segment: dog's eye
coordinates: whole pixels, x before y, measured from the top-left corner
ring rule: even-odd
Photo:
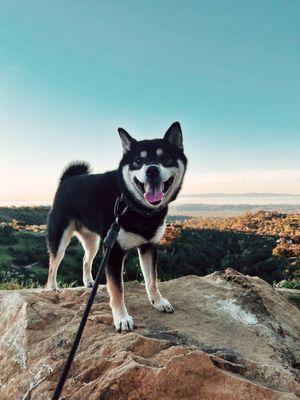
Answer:
[[[167,164],[172,162],[172,160],[169,156],[165,155],[162,155],[161,159],[162,161],[163,162]]]
[[[135,162],[138,166],[139,165],[143,164],[144,160],[144,158],[140,157],[136,159],[135,158]]]

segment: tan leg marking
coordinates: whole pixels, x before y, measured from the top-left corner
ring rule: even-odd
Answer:
[[[138,249],[140,264],[144,278],[145,282],[146,290],[151,304],[158,310],[163,312],[172,313],[174,309],[170,302],[167,299],[163,298],[158,288],[157,283],[156,265],[154,265],[154,261],[152,252],[150,251],[143,252],[139,249]]]
[[[94,281],[92,275],[92,267],[93,261],[99,249],[100,241],[100,236],[84,227],[83,226],[80,230],[75,232],[76,237],[78,238],[83,247],[85,252],[83,260],[83,282],[86,287],[93,287]]]
[[[73,234],[74,228],[74,222],[70,223],[68,227],[64,230],[56,256],[50,253],[49,266],[48,279],[46,287],[48,289],[54,290],[58,291],[57,280],[57,272],[60,264],[64,257],[66,249],[69,244]]]
[[[108,273],[106,273],[107,287],[110,297],[110,304],[112,311],[114,323],[116,331],[133,331],[133,322],[132,317],[128,313],[125,304],[124,300],[124,296],[123,281],[120,286],[117,285],[113,277]]]

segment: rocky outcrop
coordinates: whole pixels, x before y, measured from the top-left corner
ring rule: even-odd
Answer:
[[[233,270],[227,270],[204,277],[189,276],[160,284],[162,293],[171,301],[175,308],[175,314],[161,314],[149,306],[143,285],[136,282],[127,283],[125,288],[127,307],[135,322],[135,332],[126,334],[114,333],[106,288],[101,286],[61,398],[76,400],[143,400],[205,399],[232,400],[297,399],[300,394],[299,378],[300,356],[300,311],[269,285],[259,278],[244,276]],[[53,392],[79,322],[89,291],[81,288],[63,290],[58,293],[41,290],[0,291],[0,398],[4,400],[49,400]]]

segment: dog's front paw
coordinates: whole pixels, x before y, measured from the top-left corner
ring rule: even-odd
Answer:
[[[117,332],[127,331],[128,332],[133,331],[133,326],[134,328],[132,317],[130,315],[126,315],[126,316],[115,318],[114,323],[115,327]]]
[[[86,288],[93,288],[95,281],[94,280],[90,280],[86,282],[85,285]]]
[[[50,290],[54,292],[60,292],[60,288],[59,290],[58,286],[51,285],[47,285],[45,289],[48,290]]]
[[[158,311],[168,313],[173,313],[174,311],[174,309],[170,302],[166,299],[162,297],[161,298],[155,301],[156,300],[151,300],[151,302],[154,308],[156,308]]]

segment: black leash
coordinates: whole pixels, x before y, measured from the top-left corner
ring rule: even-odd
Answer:
[[[120,228],[119,221],[119,217],[127,213],[130,207],[130,203],[129,203],[122,194],[115,202],[114,211],[115,220],[111,226],[103,242],[105,250],[105,254],[98,270],[94,285],[89,298],[76,334],[72,347],[70,351],[59,381],[57,385],[54,393],[51,400],[58,400],[62,391],[65,382],[80,341],[86,322],[97,292],[98,287],[103,276],[103,268],[106,264],[108,260],[109,256],[117,238]],[[121,211],[122,202],[125,204],[125,208]]]

